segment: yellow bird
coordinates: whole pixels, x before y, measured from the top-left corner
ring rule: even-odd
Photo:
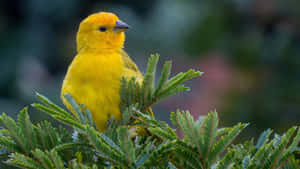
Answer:
[[[70,93],[78,103],[83,104],[91,111],[93,120],[96,124],[97,128],[101,133],[105,130],[107,122],[113,115],[116,120],[121,120],[121,113],[119,108],[120,100],[120,81],[122,77],[130,78],[135,76],[138,81],[142,81],[143,77],[135,63],[134,63],[123,49],[125,38],[125,32],[129,27],[126,23],[122,22],[114,13],[100,12],[89,16],[80,23],[79,29],[77,35],[77,54],[69,67],[62,86],[61,93],[62,100],[69,110],[73,111],[71,107],[63,96],[67,93]]]

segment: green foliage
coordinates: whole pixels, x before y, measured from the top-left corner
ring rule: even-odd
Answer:
[[[267,130],[261,134],[256,145],[252,142],[247,142],[243,144],[238,144],[229,149],[237,154],[232,158],[235,158],[237,162],[235,165],[237,168],[240,167],[248,169],[258,169],[262,168],[266,169],[273,168],[298,168],[299,166],[299,160],[296,160],[294,156],[297,152],[297,145],[299,144],[300,138],[299,140],[300,131],[299,127],[291,127],[287,132],[280,136],[275,134],[273,139],[269,139],[272,132],[270,129]],[[293,167],[297,165],[298,167]]]
[[[149,113],[149,108],[153,105],[166,98],[181,92],[190,90],[190,88],[181,84],[186,81],[196,77],[202,75],[202,72],[192,70],[192,69],[185,73],[180,73],[170,79],[171,64],[170,60],[166,62],[163,67],[162,73],[159,79],[157,86],[155,86],[155,80],[156,66],[159,59],[159,54],[151,55],[148,61],[147,68],[142,85],[140,85],[136,82],[134,78],[128,80],[124,78],[122,80],[122,86],[123,90],[121,92],[121,100],[122,98],[121,108],[123,110],[131,105],[138,103],[137,109],[141,110],[141,112],[145,113]]]
[[[300,127],[293,127],[282,135],[275,134],[273,139],[270,139],[271,129],[262,133],[255,145],[253,139],[242,144],[232,145],[234,140],[248,124],[239,123],[233,127],[219,128],[219,120],[217,112],[211,112],[207,116],[194,120],[193,116],[187,111],[178,111],[171,113],[171,120],[173,124],[181,133],[182,137],[176,135],[177,131],[164,122],[157,121],[151,113],[151,106],[163,99],[179,92],[189,90],[189,88],[182,85],[182,83],[201,74],[192,70],[182,73],[170,78],[171,62],[166,62],[157,84],[155,85],[155,74],[158,57],[153,55],[149,60],[146,74],[143,83],[139,84],[133,79],[122,79],[121,96],[122,101],[120,105],[123,120],[119,121],[110,118],[106,131],[102,133],[98,132],[94,125],[90,111],[79,104],[68,93],[65,97],[74,110],[74,114],[69,113],[40,94],[36,96],[42,103],[35,103],[31,105],[71,128],[68,130],[63,127],[54,127],[47,121],[36,124],[31,123],[26,107],[21,111],[16,121],[4,113],[0,117],[0,121],[3,126],[0,131],[0,146],[6,151],[2,151],[2,156],[7,164],[21,168],[40,169],[61,169],[65,168],[76,169],[119,168],[129,169],[146,168],[170,169],[195,168],[205,169],[242,168],[249,169],[268,168],[297,168],[300,161],[294,157],[299,151]],[[139,135],[138,129],[147,131],[147,135]]]

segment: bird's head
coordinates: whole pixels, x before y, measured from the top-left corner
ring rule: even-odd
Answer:
[[[80,23],[79,29],[77,35],[77,50],[78,52],[83,49],[107,50],[118,50],[123,48],[125,37],[124,33],[129,27],[127,24],[119,20],[119,19],[115,14],[106,12],[99,12],[89,16]]]

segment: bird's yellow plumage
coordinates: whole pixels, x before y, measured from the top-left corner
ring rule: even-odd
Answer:
[[[125,37],[124,31],[128,30],[128,25],[118,19],[118,17],[112,13],[100,12],[101,13],[92,14],[81,22],[77,35],[77,51],[78,53],[69,67],[62,86],[61,94],[64,104],[72,111],[71,107],[63,97],[66,93],[70,93],[76,101],[84,105],[91,111],[93,120],[96,124],[99,131],[104,131],[107,121],[113,115],[115,119],[120,120],[121,114],[119,107],[120,101],[120,81],[122,77],[135,77],[139,80],[142,80],[142,75],[134,62],[130,58],[123,49]]]

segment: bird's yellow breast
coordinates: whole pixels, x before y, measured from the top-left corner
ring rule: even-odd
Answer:
[[[74,59],[69,68],[64,81],[61,92],[62,96],[69,92],[73,96],[75,100],[81,104],[83,104],[92,112],[93,119],[97,126],[100,131],[104,131],[106,124],[107,120],[112,116],[118,120],[122,117],[119,109],[120,99],[120,81],[124,73],[124,64],[121,56],[119,52],[92,52],[82,52],[77,55]],[[65,104],[71,110],[70,104],[69,106],[63,97],[62,98]]]

